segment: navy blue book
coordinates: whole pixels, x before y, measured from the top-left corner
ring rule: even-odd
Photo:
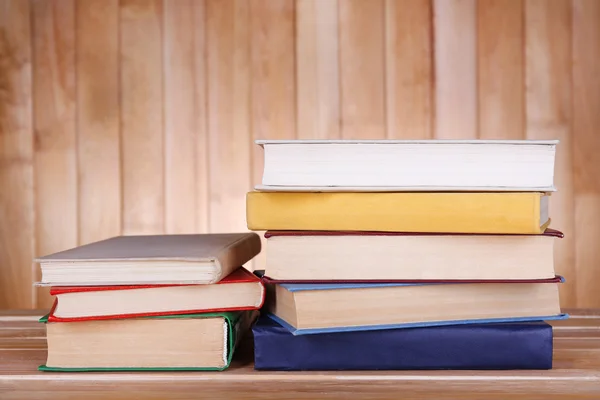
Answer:
[[[263,314],[252,328],[254,336],[255,370],[280,370],[284,371],[305,370],[439,370],[447,369],[466,370],[547,369],[552,369],[552,327],[543,321],[438,326],[434,327],[395,329],[372,331],[352,331],[306,335],[295,335],[272,319]]]

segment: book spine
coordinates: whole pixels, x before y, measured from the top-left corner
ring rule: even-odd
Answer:
[[[441,370],[445,369],[482,370],[532,369],[552,369],[552,327],[545,322],[465,325],[377,331],[349,332],[295,336],[267,317],[262,317],[253,328],[255,351],[255,369],[260,370]]]

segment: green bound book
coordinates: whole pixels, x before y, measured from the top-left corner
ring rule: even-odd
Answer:
[[[140,317],[129,319],[91,320],[76,322],[48,322],[48,315],[39,320],[47,325],[48,355],[46,364],[39,367],[40,371],[67,372],[123,371],[220,371],[228,368],[240,339],[258,315],[258,311],[245,311],[241,312],[230,312]]]

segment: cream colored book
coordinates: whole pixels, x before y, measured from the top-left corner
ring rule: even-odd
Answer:
[[[98,286],[55,286],[50,289],[50,294],[57,298],[49,322],[73,322],[88,318],[102,319],[121,318],[132,318],[151,315],[178,314],[192,314],[219,311],[232,311],[258,309],[262,306],[265,294],[263,282],[257,276],[243,268],[239,268],[215,284],[205,285],[138,285]]]
[[[34,260],[40,263],[42,274],[40,285],[65,286],[84,286],[146,284],[209,284],[218,282],[258,254],[261,249],[260,237],[254,233],[225,233],[219,234],[148,235],[136,236],[120,236],[45,256]]]
[[[265,275],[274,280],[295,281],[332,280],[409,280],[521,280],[546,279],[555,277],[553,246],[556,240],[564,235],[559,231],[548,229],[541,235],[450,234],[429,233],[425,234],[386,232],[266,231],[266,254]]]
[[[97,321],[93,320],[69,323],[58,323],[48,322],[45,316],[41,321],[46,323],[48,351],[46,364],[38,368],[44,371],[74,371],[165,370],[222,370],[228,367],[240,340],[258,316],[258,310],[232,313],[211,313]]]
[[[283,284],[270,286],[269,290],[274,292],[268,298],[270,311],[282,324],[295,333],[321,333],[331,331],[381,329],[441,324],[558,319],[563,318],[560,308],[557,282],[530,283],[455,283],[401,284],[384,283],[378,284]]]

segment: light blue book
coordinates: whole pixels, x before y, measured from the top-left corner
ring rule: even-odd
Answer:
[[[561,313],[558,296],[558,283],[445,283],[397,283],[351,284],[322,283],[316,284],[287,284],[275,285],[275,302],[270,307],[268,315],[293,334],[298,335],[354,331],[362,331],[489,323],[502,323],[559,320],[568,318],[568,314]]]

